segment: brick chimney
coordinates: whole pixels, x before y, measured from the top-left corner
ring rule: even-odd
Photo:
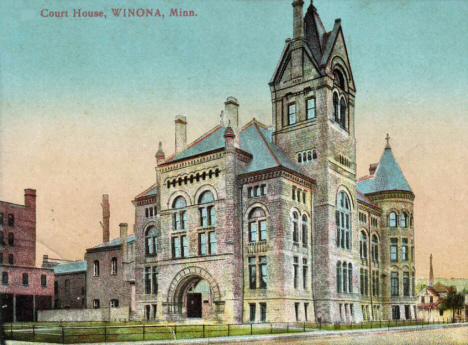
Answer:
[[[375,164],[370,164],[369,169],[369,175],[370,177],[375,175],[376,170],[378,166],[378,163],[373,163]]]
[[[31,208],[35,209],[36,207],[36,190],[34,189],[26,189],[24,190],[25,194],[25,205],[27,208]]]
[[[293,39],[295,40],[304,38],[304,31],[303,12],[303,8],[304,2],[301,0],[296,0],[292,2],[293,10]]]
[[[235,97],[229,96],[231,97],[228,97],[225,103],[225,109],[224,114],[225,118],[227,121],[227,126],[231,127],[232,131],[234,132],[235,138],[235,146],[238,147],[239,145],[239,105],[238,101]]]
[[[127,248],[128,228],[128,224],[126,223],[121,223],[119,224],[120,230],[121,252],[122,254],[122,262],[126,262],[127,260],[126,254],[127,252]]]
[[[186,127],[187,123],[185,115],[177,115],[175,118],[175,152],[177,153],[182,151],[186,148],[187,144],[187,131]]]
[[[108,243],[110,238],[109,222],[110,216],[110,211],[109,196],[105,193],[102,198],[102,204],[101,204],[103,212],[103,221],[101,224],[103,231],[103,243]]]

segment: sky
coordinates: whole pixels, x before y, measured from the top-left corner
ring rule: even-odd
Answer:
[[[271,97],[268,85],[287,38],[292,36],[292,8],[290,0],[104,1],[69,0],[57,1],[1,0],[0,5],[0,194],[0,200],[23,204],[25,187],[37,189],[37,265],[42,264],[42,255],[68,259],[82,259],[86,249],[101,243],[101,194],[109,194],[111,209],[111,237],[119,237],[118,223],[134,224],[133,198],[155,182],[155,154],[160,140],[168,157],[174,150],[174,117],[178,114],[187,114],[189,143],[218,123],[227,96],[235,96],[240,102],[240,123],[244,124],[253,118],[271,126]],[[314,0],[327,31],[332,30],[335,18],[341,20],[357,91],[355,108],[358,176],[366,175],[369,164],[378,162],[385,146],[385,136],[389,132],[393,152],[415,194],[416,277],[428,277],[429,255],[434,254],[434,276],[448,278],[468,278],[468,206],[468,186],[466,175],[468,164],[468,89],[467,32],[468,1],[394,0]],[[156,8],[166,17],[114,18],[112,9]],[[105,18],[73,18],[74,9],[102,11]],[[171,8],[195,11],[195,17],[169,17]],[[44,17],[40,14],[67,11],[68,17]]]

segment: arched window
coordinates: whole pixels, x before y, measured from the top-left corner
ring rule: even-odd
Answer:
[[[335,69],[333,74],[334,78],[334,84],[344,90],[344,83],[345,85],[343,74],[337,69]]]
[[[367,259],[367,253],[368,239],[366,233],[363,231],[361,231],[360,240],[360,255],[361,259]]]
[[[308,217],[305,215],[303,215],[302,218],[302,239],[303,247],[307,247],[308,243]]]
[[[188,227],[188,223],[186,209],[187,205],[186,201],[183,197],[179,196],[174,201],[172,207],[174,212],[173,213],[173,230],[176,231],[186,231]]]
[[[337,246],[346,249],[351,249],[351,238],[350,234],[351,230],[351,216],[350,202],[348,197],[345,192],[341,191],[338,195],[336,209],[336,215],[337,237]]]
[[[401,215],[400,220],[400,224],[401,228],[407,228],[408,224],[408,215],[404,212],[402,212]]]
[[[336,276],[337,292],[340,293],[342,292],[342,268],[341,263],[342,262],[338,261],[336,269]]]
[[[333,108],[334,120],[335,122],[339,122],[339,98],[337,93],[334,93],[333,96]]]
[[[348,291],[348,276],[347,263],[343,261],[342,268],[343,274],[342,272],[343,278],[343,293],[347,293]]]
[[[146,231],[145,238],[146,256],[156,256],[158,251],[158,234],[157,229],[153,226]]]
[[[397,226],[397,216],[395,212],[391,212],[393,213],[390,213],[389,218],[389,227],[396,228]]]
[[[342,97],[340,103],[340,124],[342,128],[347,129],[346,109],[346,102],[344,98],[345,97]]]
[[[372,259],[374,262],[378,262],[379,260],[379,245],[377,236],[374,234],[372,237],[372,242],[371,253]]]
[[[115,257],[113,257],[111,261],[111,275],[117,275],[117,258]]]
[[[349,293],[352,293],[353,291],[353,285],[352,283],[353,279],[352,264],[350,263],[348,263],[348,289]]]
[[[97,277],[100,275],[100,271],[99,262],[100,261],[96,260],[94,262],[94,276]]]
[[[297,212],[293,212],[292,219],[292,228],[293,242],[298,242],[299,240],[299,232],[298,228],[299,224],[298,223],[299,219],[298,214]]]
[[[200,197],[198,202],[200,206],[199,208],[200,218],[200,227],[216,226],[215,215],[214,198],[212,193],[209,191],[205,191]]]
[[[249,242],[263,242],[267,240],[267,225],[265,212],[260,208],[258,207],[253,209],[250,213],[249,218]]]

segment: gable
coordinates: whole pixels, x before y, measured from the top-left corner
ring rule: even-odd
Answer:
[[[327,50],[323,57],[322,64],[326,64],[326,70],[328,74],[332,74],[334,69],[338,66],[341,66],[341,69],[347,77],[347,83],[349,88],[355,91],[355,85],[350,64],[347,51],[345,42],[342,31],[341,26],[336,33],[330,37],[330,40],[327,45]]]

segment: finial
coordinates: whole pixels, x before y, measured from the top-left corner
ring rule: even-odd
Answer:
[[[162,142],[159,142],[158,149],[158,150],[155,156],[157,157],[155,158],[164,158],[165,156],[165,154],[162,148]]]
[[[385,138],[387,142],[386,145],[385,149],[391,149],[390,142],[390,137],[388,133],[387,134],[386,138]]]

